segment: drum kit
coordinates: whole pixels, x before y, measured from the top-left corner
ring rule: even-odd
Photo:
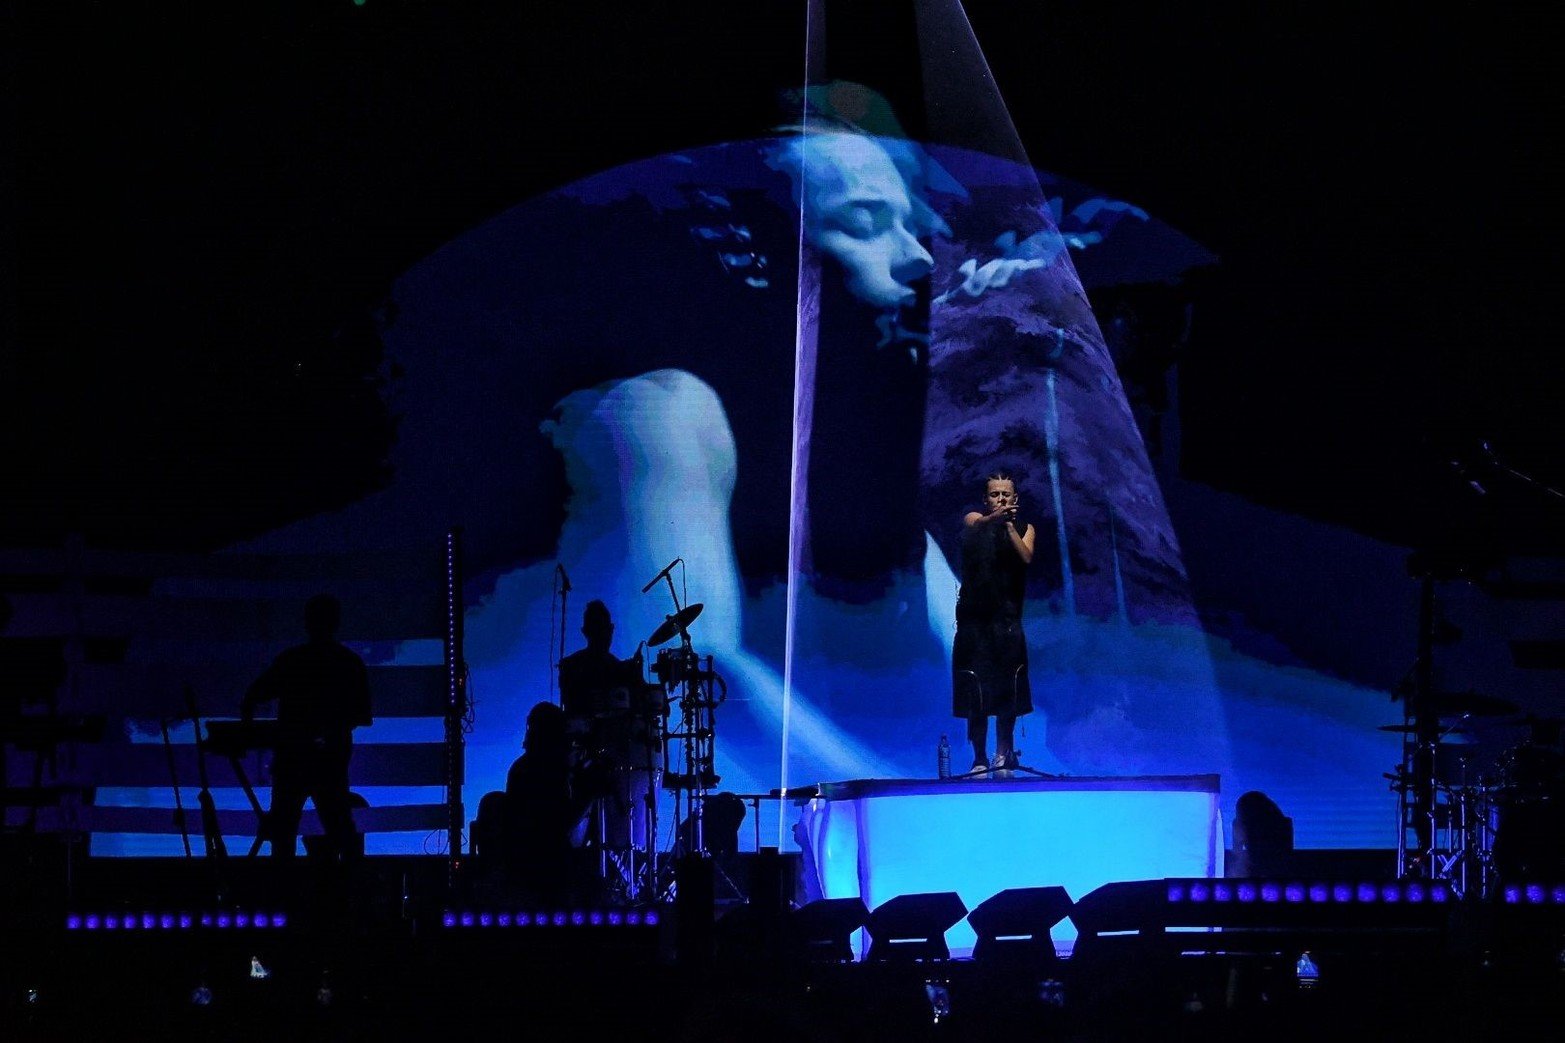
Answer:
[[[1513,702],[1475,692],[1430,695],[1428,700],[1439,727],[1421,729],[1412,722],[1383,725],[1379,730],[1403,734],[1403,762],[1387,777],[1398,797],[1398,873],[1447,880],[1458,895],[1490,896],[1501,881],[1556,879],[1565,871],[1565,755],[1560,744],[1563,720],[1521,715]],[[1526,729],[1525,735],[1495,756],[1482,756],[1483,746],[1471,740],[1474,717],[1493,718],[1498,728],[1484,728],[1486,733],[1507,728]],[[1417,837],[1413,848],[1407,843],[1409,829]]]
[[[714,769],[715,709],[726,699],[726,683],[714,670],[712,657],[697,654],[687,630],[704,609],[701,603],[681,606],[669,578],[675,608],[644,642],[652,649],[678,638],[678,642],[658,652],[646,679],[641,652],[626,662],[626,685],[611,698],[595,702],[590,721],[575,722],[575,763],[583,768],[577,777],[596,779],[587,842],[598,850],[600,874],[610,900],[655,901],[668,879],[658,852],[658,792],[664,790],[674,793],[675,821],[689,821],[695,852],[705,852],[700,826],[707,791],[720,781]]]

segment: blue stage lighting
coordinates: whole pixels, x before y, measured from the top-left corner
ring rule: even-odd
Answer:
[[[1184,901],[1186,897],[1186,891],[1185,887],[1182,883],[1174,882],[1170,882],[1167,891],[1167,900],[1171,903],[1175,903]]]
[[[1234,890],[1233,886],[1225,882],[1219,881],[1213,885],[1213,894],[1215,901],[1222,903],[1231,902],[1234,897]]]
[[[1211,894],[1211,890],[1208,884],[1202,883],[1192,883],[1189,888],[1189,894],[1191,901],[1199,903],[1208,901]],[[1241,900],[1243,900],[1242,891],[1241,887]]]
[[[473,926],[475,921],[474,913],[467,911],[463,911],[459,918],[461,926],[465,928]]]
[[[1357,900],[1362,903],[1375,903],[1379,897],[1379,888],[1373,883],[1364,882],[1359,884],[1357,888]]]
[[[442,926],[446,928],[452,928],[456,926],[457,920],[453,912],[448,910],[443,913],[442,918]]]
[[[1291,883],[1286,885],[1283,891],[1284,900],[1290,903],[1301,903],[1305,901],[1306,893],[1303,884]]]
[[[1274,882],[1266,882],[1261,885],[1260,892],[1262,901],[1268,903],[1277,903],[1281,898],[1282,894],[1282,890],[1281,886]]]
[[[1312,883],[1308,889],[1308,897],[1310,902],[1315,903],[1324,903],[1328,901],[1330,897],[1330,890],[1324,883]]]
[[[1254,883],[1240,883],[1237,888],[1237,898],[1240,903],[1252,903],[1256,901],[1258,894],[1258,889]]]
[[[82,928],[83,924],[83,919],[80,915],[72,914],[67,916],[66,923],[67,930],[78,930]]]
[[[1383,885],[1380,890],[1381,899],[1387,903],[1394,903],[1399,901],[1402,895],[1401,888],[1395,883],[1388,883]]]

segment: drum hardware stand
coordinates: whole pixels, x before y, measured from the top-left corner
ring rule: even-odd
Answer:
[[[715,709],[726,697],[726,683],[714,672],[711,656],[702,657],[695,653],[687,627],[705,607],[700,602],[681,607],[671,576],[672,569],[683,560],[676,558],[642,589],[647,594],[660,580],[665,582],[675,609],[645,642],[651,648],[679,635],[679,647],[660,651],[652,669],[667,693],[665,705],[677,701],[680,713],[679,725],[663,734],[663,787],[675,791],[675,824],[681,823],[681,805],[690,824],[690,835],[684,853],[704,858],[708,856],[702,822],[707,791],[720,780],[714,769]],[[680,744],[681,771],[672,771],[671,746],[676,739]]]

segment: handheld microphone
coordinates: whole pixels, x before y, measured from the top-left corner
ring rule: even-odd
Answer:
[[[562,563],[557,563],[556,570],[561,583],[561,591],[568,594],[572,589],[568,574]]]
[[[682,562],[682,558],[677,558],[672,561],[641,589],[641,593],[646,594],[654,586],[671,572],[674,567]]]

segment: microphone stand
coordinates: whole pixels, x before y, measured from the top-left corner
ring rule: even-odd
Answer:
[[[551,681],[557,703],[563,704],[563,694],[559,686],[559,665],[565,656],[565,638],[568,616],[567,611],[568,597],[571,587],[568,576],[561,565],[557,563],[555,575],[557,592],[560,605],[560,625],[557,657],[551,667]]]
[[[1543,496],[1565,503],[1565,492],[1541,481],[1528,474],[1510,466],[1498,458],[1487,442],[1482,442],[1481,447],[1482,453],[1487,462],[1500,471],[1516,479]]]

